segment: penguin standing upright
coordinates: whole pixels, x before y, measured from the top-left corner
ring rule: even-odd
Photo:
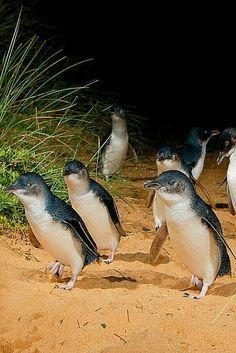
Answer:
[[[156,157],[157,175],[160,175],[163,171],[172,170],[180,170],[186,174],[190,179],[191,175],[191,172],[189,167],[183,163],[175,147],[171,145],[162,145],[157,151]],[[162,202],[157,193],[153,190],[150,190],[148,196],[147,207],[150,207],[152,201],[152,208],[155,225],[157,231],[162,225],[164,221],[163,214],[163,206]]]
[[[207,144],[212,137],[219,134],[220,131],[208,128],[193,127],[190,132],[186,141],[179,149],[180,156],[184,163],[191,167],[192,174],[195,179],[199,178],[202,172],[204,165],[206,153],[206,148]]]
[[[20,176],[14,184],[4,188],[4,191],[12,193],[19,198],[24,207],[26,217],[35,236],[44,249],[55,258],[58,260],[49,265],[55,275],[57,273],[62,273],[64,265],[70,265],[72,274],[70,281],[65,284],[63,283],[57,284],[57,287],[68,290],[74,287],[77,277],[83,267],[98,259],[99,255],[97,251],[96,245],[79,214],[69,205],[54,195],[42,177],[36,173],[25,173]]]
[[[221,226],[217,217],[210,207],[198,196],[189,178],[182,171],[173,170],[161,173],[154,181],[145,184],[146,188],[155,190],[163,201],[164,205],[164,214],[169,234],[175,250],[179,257],[183,262],[192,274],[191,285],[195,285],[200,289],[200,293],[193,298],[199,299],[206,295],[209,287],[215,280],[217,276],[222,276],[227,274],[231,274],[231,268],[230,259],[227,252],[228,245],[223,237]],[[191,297],[187,293],[184,295]]]
[[[231,214],[235,216],[236,210],[236,128],[230,127],[223,130],[220,135],[219,140],[219,155],[217,159],[218,166],[225,157],[229,157],[229,162],[227,170],[227,189],[229,209]]]
[[[115,104],[111,109],[112,129],[111,133],[105,144],[102,149],[101,156],[99,160],[100,168],[103,175],[106,180],[108,180],[110,176],[114,175],[119,172],[122,168],[126,159],[127,154],[128,150],[131,154],[136,164],[137,162],[137,155],[134,149],[129,142],[129,138],[127,128],[127,123],[126,114],[125,110]]]
[[[80,214],[85,223],[99,250],[112,250],[105,262],[109,263],[113,261],[115,253],[121,237],[126,235],[121,225],[116,205],[111,195],[97,182],[91,178],[90,178],[88,170],[82,162],[76,160],[66,162],[63,172],[64,179],[68,189],[69,198],[73,208]]]
[[[210,196],[206,190],[201,183],[192,176],[191,167],[187,165],[182,161],[177,149],[170,145],[164,145],[159,148],[157,152],[156,159],[156,163],[159,176],[163,171],[174,170],[179,170],[185,174],[190,180],[194,185],[197,184],[205,194],[211,205],[213,208],[213,204],[211,200]],[[157,230],[156,237],[154,238],[150,248],[150,264],[156,264],[161,250],[164,243],[167,237],[168,233],[165,221],[164,212],[164,205],[162,200],[154,189],[149,191],[147,206],[149,207],[152,200],[152,209],[154,221],[156,230]],[[145,181],[144,186],[147,185]]]

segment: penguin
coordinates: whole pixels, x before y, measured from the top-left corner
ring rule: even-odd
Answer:
[[[189,179],[183,172],[176,170],[170,170],[162,173],[153,181],[146,183],[146,188],[155,190],[164,203],[164,214],[168,232],[174,248],[177,254],[191,273],[192,273],[191,286],[195,286],[200,289],[200,293],[193,298],[199,299],[205,296],[209,288],[218,276],[231,275],[231,264],[227,249],[235,256],[223,237],[221,225],[216,215],[210,206],[205,203],[196,192],[193,185]],[[192,297],[189,293],[185,293],[185,297]]]
[[[190,131],[186,141],[179,149],[180,156],[184,163],[191,167],[192,174],[195,179],[199,179],[203,169],[205,160],[206,152],[206,148],[207,144],[212,137],[219,134],[221,131],[214,129],[197,127],[193,127]]]
[[[99,259],[99,254],[95,243],[82,219],[79,215],[70,205],[63,201],[52,193],[49,187],[41,176],[34,172],[29,172],[21,175],[14,184],[5,187],[4,191],[12,193],[19,198],[24,207],[26,217],[35,236],[44,249],[57,260],[48,266],[54,274],[61,274],[65,265],[71,266],[72,275],[69,283],[58,283],[55,287],[67,290],[73,289],[78,275],[83,268],[94,261]]]
[[[115,105],[111,108],[112,129],[111,133],[109,137],[104,144],[101,150],[101,157],[99,158],[99,162],[101,173],[107,181],[112,176],[118,173],[122,168],[126,159],[128,151],[131,154],[136,166],[138,158],[136,153],[134,149],[129,142],[129,137],[127,129],[127,122],[126,113],[124,109],[119,106]]]
[[[228,127],[221,132],[219,139],[219,154],[217,160],[218,166],[222,162],[225,157],[229,157],[229,163],[227,169],[227,177],[226,175],[227,186],[228,204],[230,213],[235,216],[236,208],[236,128],[232,127]]]
[[[171,145],[163,145],[158,149],[156,157],[156,163],[159,176],[163,171],[172,170],[180,170],[189,178],[193,185],[197,184],[201,189],[204,193],[209,201],[212,207],[214,206],[209,194],[206,190],[201,183],[192,176],[191,167],[184,163],[181,158],[180,155],[175,147]],[[150,207],[152,201],[152,208],[153,216],[155,224],[155,228],[157,232],[155,238],[154,238],[150,248],[150,264],[156,264],[162,247],[166,239],[168,234],[165,222],[163,207],[164,207],[163,202],[155,190],[150,190],[148,196],[147,207]]]
[[[170,145],[163,145],[157,150],[156,159],[157,172],[159,176],[163,171],[170,170],[182,170],[189,178],[191,172],[189,167],[182,162],[180,156],[174,146]],[[148,208],[152,205],[153,216],[156,230],[158,230],[164,222],[162,208],[162,202],[158,196],[158,195],[154,190],[150,190],[148,196],[146,204]]]
[[[66,163],[63,170],[63,174],[68,190],[69,199],[73,208],[80,214],[86,225],[97,246],[98,250],[109,250],[111,251],[105,262],[110,263],[112,262],[121,237],[126,235],[121,225],[117,207],[112,197],[106,189],[101,185],[90,177],[88,170],[84,164],[77,160],[73,160]]]

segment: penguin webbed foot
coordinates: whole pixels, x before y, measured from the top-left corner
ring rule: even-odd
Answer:
[[[183,294],[183,297],[190,299],[196,299],[194,300],[199,299],[201,299],[197,296],[195,296],[190,294],[186,292]]]
[[[72,276],[69,282],[65,283],[57,283],[55,286],[55,288],[67,290],[71,290],[74,286],[77,278],[77,276],[72,275]]]
[[[61,276],[64,270],[65,265],[61,263],[57,260],[53,261],[53,262],[48,264],[46,268],[45,272],[48,270],[50,270],[53,275],[58,278]]]
[[[209,286],[208,284],[203,284],[201,290],[201,292],[196,296],[190,294],[186,292],[184,293],[183,297],[187,298],[198,299],[196,300],[200,299],[206,295],[208,290]]]
[[[109,264],[112,262],[113,262],[115,253],[113,250],[106,258],[106,259],[103,260],[104,263]]]

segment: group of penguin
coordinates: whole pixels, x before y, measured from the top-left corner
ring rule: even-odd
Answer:
[[[157,177],[144,183],[144,187],[151,191],[147,203],[148,207],[152,204],[153,217],[157,232],[150,249],[150,263],[155,263],[168,233],[175,250],[192,275],[191,286],[196,286],[201,292],[193,298],[199,299],[206,295],[208,289],[218,276],[231,274],[231,265],[227,249],[234,255],[224,238],[219,220],[213,210],[195,191],[195,185],[202,185],[197,181],[203,169],[206,152],[206,146],[211,137],[220,133],[212,129],[192,128],[186,142],[181,148],[177,149],[170,146],[163,146],[158,150],[156,158],[157,170]],[[88,169],[80,160],[74,160],[66,163],[63,170],[63,175],[68,191],[70,205],[53,194],[46,182],[38,173],[30,172],[20,175],[14,184],[4,187],[4,191],[12,193],[19,198],[24,207],[26,217],[35,236],[42,246],[55,260],[46,267],[57,277],[62,276],[65,264],[71,267],[71,277],[68,283],[57,283],[56,287],[68,290],[73,288],[80,272],[86,265],[101,259],[100,251],[109,249],[110,253],[104,262],[112,262],[121,237],[126,235],[121,223],[118,211],[114,200],[108,191],[99,183],[90,177]],[[112,111],[112,130],[109,138],[104,145],[100,161],[100,169],[103,176],[106,180],[121,170],[129,150],[136,161],[137,156],[129,141],[125,111],[119,107],[115,106]],[[230,158],[227,173],[227,186],[230,211],[235,214],[236,206],[236,162],[236,128],[226,128],[220,135],[218,164],[226,157]],[[211,203],[208,193],[202,188]],[[186,296],[191,297],[187,292]]]

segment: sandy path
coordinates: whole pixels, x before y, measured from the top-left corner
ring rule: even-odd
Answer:
[[[110,265],[102,264],[93,264],[85,268],[79,277],[75,288],[68,292],[52,288],[55,286],[49,274],[45,274],[44,269],[51,258],[44,250],[33,247],[30,243],[1,234],[0,251],[0,352],[7,353],[27,352],[32,353],[124,353],[223,352],[231,353],[236,351],[235,335],[236,327],[236,279],[235,274],[236,262],[232,260],[233,275],[217,279],[204,299],[197,301],[184,298],[181,290],[188,286],[190,275],[176,255],[168,238],[165,245],[158,266],[149,265],[149,247],[154,236],[152,212],[144,207],[147,191],[143,189],[143,181],[155,175],[155,164],[152,158],[147,163],[140,162],[135,176],[129,181],[122,183],[121,188],[127,196],[127,200],[134,208],[130,208],[122,199],[116,199],[123,225],[129,236],[122,239],[114,262]],[[227,160],[220,166],[215,165],[215,154],[209,153],[201,180],[210,193],[215,202],[226,202],[225,186],[218,187],[225,174]],[[225,237],[232,248],[236,253],[235,218],[225,209],[216,212],[223,226]],[[128,165],[124,171],[124,175],[131,175],[131,169]],[[62,278],[70,277],[70,271],[68,267]]]

